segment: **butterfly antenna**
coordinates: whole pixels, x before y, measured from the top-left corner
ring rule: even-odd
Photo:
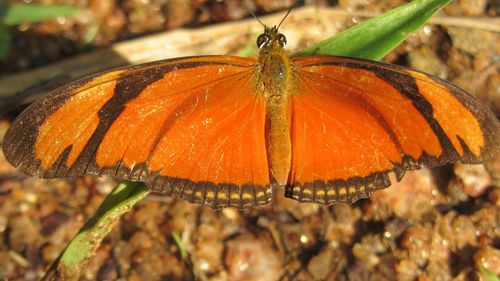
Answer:
[[[291,6],[290,7],[285,15],[278,25],[277,28],[278,31],[281,25],[293,9],[298,5],[300,1],[295,1],[295,3]]]
[[[251,11],[245,4],[244,6],[247,10],[249,14],[251,14],[265,29],[266,27],[266,25]]]

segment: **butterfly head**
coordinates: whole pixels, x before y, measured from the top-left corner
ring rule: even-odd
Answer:
[[[278,27],[275,26],[271,28],[265,25],[264,29],[264,33],[258,36],[257,41],[257,45],[259,49],[268,49],[283,48],[285,47],[287,42],[284,34],[278,32]]]

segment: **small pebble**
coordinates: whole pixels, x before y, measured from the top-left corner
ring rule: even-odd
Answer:
[[[474,165],[456,164],[454,170],[455,173],[460,180],[463,186],[463,190],[468,196],[472,197],[476,197],[480,196],[486,192],[489,187],[491,180],[489,174],[483,165]]]

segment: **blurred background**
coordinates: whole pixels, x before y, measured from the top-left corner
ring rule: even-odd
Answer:
[[[103,243],[86,270],[82,280],[498,280],[500,272],[500,155],[483,165],[451,165],[439,168],[408,172],[402,181],[352,205],[324,206],[298,203],[283,197],[283,190],[277,190],[271,205],[242,211],[230,208],[217,211],[180,200],[150,195],[127,213]],[[255,39],[262,28],[249,14],[249,9],[269,25],[277,24],[294,0],[256,1],[152,0],[45,0],[41,1],[0,1],[0,142],[12,120],[27,104],[46,92],[79,77],[112,67],[183,55],[208,54],[256,55]],[[117,183],[113,179],[92,177],[52,180],[41,180],[26,176],[7,163],[0,151],[0,280],[37,280]],[[478,97],[500,115],[500,2],[496,0],[456,0],[438,13],[430,23],[414,34],[384,59],[388,62],[412,67],[451,81]],[[369,0],[302,0],[283,25],[282,32],[287,35],[291,52],[310,45],[371,17],[408,2],[400,0],[373,1]],[[6,17],[6,10],[16,8],[17,17]],[[52,5],[50,10],[39,10],[37,4]]]

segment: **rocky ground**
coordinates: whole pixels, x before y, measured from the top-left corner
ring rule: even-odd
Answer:
[[[240,211],[231,208],[217,211],[182,201],[153,195],[147,197],[122,218],[119,224],[105,240],[81,280],[487,280],[481,269],[486,268],[495,275],[500,275],[500,155],[483,165],[452,165],[407,173],[402,181],[352,205],[323,206],[299,203],[283,198],[282,190],[276,190],[272,205]],[[60,18],[35,24],[25,24],[11,29],[14,39],[12,50],[4,61],[0,61],[0,75],[24,71],[123,40],[181,26],[197,27],[223,21],[237,20],[249,15],[240,2],[139,0],[109,1],[48,1],[42,3],[73,3],[85,8],[85,12],[73,18]],[[114,180],[89,176],[64,180],[41,180],[25,176],[7,163],[0,152],[0,280],[37,280],[87,219],[92,215],[105,196],[117,184]],[[386,61],[410,66],[450,80],[477,96],[500,115],[500,34],[473,27],[442,26],[428,25],[386,57]],[[500,17],[500,5],[494,0],[461,0],[453,3],[441,12],[440,16],[471,17]],[[364,1],[358,0],[330,1],[304,1],[310,5],[335,5],[349,10],[384,11],[401,4],[406,1]],[[266,1],[244,1],[258,15],[280,10],[295,2],[290,0]],[[18,109],[1,114],[0,141]],[[98,26],[90,43],[85,37]]]

